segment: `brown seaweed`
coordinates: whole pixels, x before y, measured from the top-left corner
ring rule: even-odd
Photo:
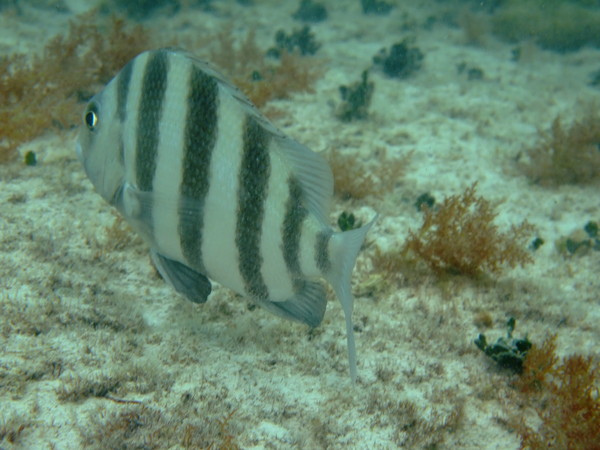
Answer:
[[[30,58],[22,54],[16,54],[0,57],[0,124],[0,162],[15,157],[18,146],[39,136],[51,129],[70,129],[78,123],[81,108],[77,104],[91,95],[96,85],[105,83],[129,60],[150,46],[148,33],[140,26],[128,29],[122,19],[114,17],[103,23],[94,19],[95,11],[79,16],[70,22],[68,32],[64,35],[58,35],[51,39],[40,54]]]

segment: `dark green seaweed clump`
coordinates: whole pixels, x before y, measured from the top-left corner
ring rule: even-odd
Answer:
[[[532,344],[527,337],[520,339],[515,339],[511,336],[515,326],[515,319],[511,317],[507,323],[507,335],[506,339],[501,337],[492,345],[488,345],[485,335],[479,334],[478,338],[474,341],[475,345],[487,355],[495,361],[502,367],[519,374],[523,372],[523,362],[528,352],[531,348]]]
[[[476,67],[469,67],[466,62],[462,62],[457,65],[457,70],[458,74],[466,74],[468,81],[478,80],[482,80],[485,76],[483,69]]]
[[[598,223],[594,221],[588,221],[584,227],[575,231],[568,236],[558,240],[556,244],[558,250],[562,253],[569,256],[576,255],[582,256],[586,254],[591,250],[596,251],[600,251],[600,237],[598,233]]]
[[[404,39],[402,42],[394,44],[389,50],[385,49],[381,49],[379,53],[373,57],[373,61],[376,66],[380,66],[386,75],[393,78],[399,78],[403,79],[408,77],[420,69],[422,65],[422,61],[424,57],[423,53],[416,47],[409,46],[409,39]]]
[[[589,85],[595,87],[600,87],[600,69],[596,71],[595,71],[590,74],[590,80]]]
[[[393,7],[393,5],[384,1],[376,0],[361,0],[361,4],[363,13],[368,14],[386,15],[390,12]]]
[[[368,80],[368,71],[364,71],[361,77],[361,81],[355,83],[349,86],[340,86],[340,94],[343,101],[336,112],[336,116],[343,122],[349,122],[353,120],[361,120],[367,118],[368,114],[368,108],[370,104],[374,90],[374,83]]]
[[[531,250],[535,251],[539,249],[545,242],[543,238],[539,237],[537,237],[533,239],[529,247]]]
[[[424,208],[429,209],[433,207],[435,203],[435,199],[430,193],[426,192],[426,193],[420,195],[417,199],[414,205],[416,207],[417,211],[423,211]]]
[[[346,231],[362,227],[362,221],[357,221],[353,213],[348,213],[345,211],[343,211],[338,218],[337,222],[339,227],[341,231]]]
[[[296,30],[290,35],[287,34],[282,30],[277,31],[275,37],[276,46],[268,50],[267,55],[276,58],[280,58],[282,50],[290,53],[298,52],[301,55],[314,55],[321,46],[321,44],[316,41],[315,36],[311,31],[309,26],[304,26],[301,30]]]
[[[597,238],[598,236],[598,225],[596,222],[590,221],[584,226],[584,231],[587,233],[590,238]]]
[[[21,14],[21,10],[18,4],[17,0],[0,0],[0,11],[11,8],[11,9],[19,14]]]
[[[311,0],[302,0],[298,9],[292,16],[294,19],[299,20],[304,22],[315,23],[320,22],[326,20],[328,15],[327,10],[323,4],[316,3]]]
[[[177,0],[114,0],[110,3],[117,9],[122,11],[130,18],[136,20],[144,20],[160,12],[162,14],[167,13],[172,14],[178,11],[181,5]],[[106,8],[110,8],[109,4]]]
[[[37,158],[35,152],[31,151],[27,151],[24,156],[24,163],[28,166],[36,166],[37,164]]]
[[[111,5],[124,12],[130,18],[138,21],[147,19],[160,14],[172,15],[178,12],[182,6],[189,6],[202,9],[206,11],[213,11],[212,0],[112,0],[110,4],[104,7],[109,11]]]

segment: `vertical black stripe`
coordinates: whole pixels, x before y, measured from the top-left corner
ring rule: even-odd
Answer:
[[[331,263],[329,254],[328,247],[329,240],[332,234],[331,230],[325,230],[317,234],[315,246],[315,260],[317,267],[321,272],[321,273],[326,274],[331,268]]]
[[[190,266],[201,272],[206,273],[201,252],[204,226],[203,211],[206,196],[209,189],[210,162],[213,149],[215,145],[218,132],[218,85],[214,78],[206,74],[196,66],[192,66],[190,76],[186,118],[184,134],[183,165],[182,181],[180,189],[183,204],[179,207],[179,230],[180,242],[184,257]],[[194,208],[185,207],[189,199],[193,200]]]
[[[298,285],[298,278],[301,274],[300,260],[299,259],[300,243],[303,221],[307,216],[308,212],[302,203],[302,198],[303,192],[300,184],[296,178],[292,177],[288,181],[289,196],[286,205],[285,213],[282,232],[283,240],[283,257],[287,268],[294,280],[295,287],[299,290],[302,286],[302,282]]]
[[[132,71],[134,63],[131,60],[120,72],[117,79],[117,97],[116,101],[117,105],[117,116],[122,126],[126,119],[126,108],[131,79]],[[125,148],[123,140],[123,127],[120,127],[119,163],[125,164]]]
[[[132,72],[133,66],[133,61],[131,61],[122,69],[118,76],[117,83],[117,114],[120,122],[122,123],[125,121],[126,111],[126,104],[128,96]]]
[[[263,260],[260,250],[261,234],[264,217],[264,210],[268,192],[268,183],[270,172],[270,161],[268,149],[270,134],[251,116],[247,116],[243,132],[243,148],[241,166],[239,174],[238,203],[235,242],[238,250],[239,262],[239,269],[245,285],[246,292],[256,299],[263,300],[268,300],[268,291],[261,274]]]
[[[137,187],[142,191],[151,191],[156,167],[157,152],[159,140],[159,127],[166,88],[168,67],[167,55],[166,51],[157,51],[150,54],[149,59],[145,68],[141,88],[141,97],[139,105],[138,120],[136,132],[136,151],[135,158]]]

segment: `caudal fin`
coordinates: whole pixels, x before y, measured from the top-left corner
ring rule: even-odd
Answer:
[[[330,248],[332,265],[331,269],[325,276],[334,289],[343,309],[345,317],[349,365],[352,381],[355,382],[357,374],[356,355],[352,318],[353,304],[353,298],[351,290],[351,278],[353,269],[360,249],[367,233],[374,223],[377,217],[360,228],[344,232],[334,233],[330,241]]]

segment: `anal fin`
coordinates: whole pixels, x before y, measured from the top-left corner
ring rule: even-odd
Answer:
[[[151,257],[157,269],[163,278],[178,292],[194,303],[205,303],[211,291],[211,284],[206,276],[177,261],[169,259],[158,253],[154,250],[151,250]]]

